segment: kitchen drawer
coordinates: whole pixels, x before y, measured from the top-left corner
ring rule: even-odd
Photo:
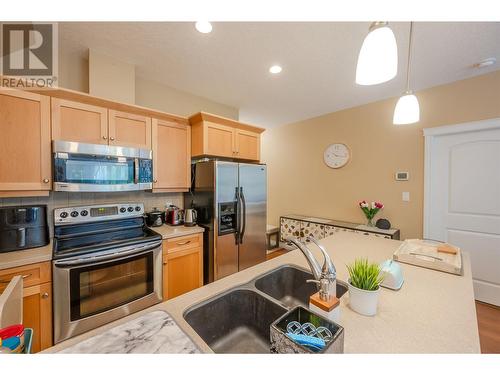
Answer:
[[[51,281],[51,262],[43,262],[34,264],[1,270],[0,271],[0,294],[4,290],[10,281],[13,277],[19,275],[23,276],[23,287],[28,287],[32,286],[37,285]]]
[[[195,234],[191,235],[173,238],[167,239],[163,241],[163,253],[167,253],[170,254],[176,252],[194,248],[201,247],[202,245],[202,238],[201,234]]]

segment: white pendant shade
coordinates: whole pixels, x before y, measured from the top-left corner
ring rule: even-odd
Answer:
[[[386,26],[378,27],[369,32],[364,41],[359,54],[356,72],[356,83],[360,85],[373,85],[388,81],[395,77],[397,73],[398,57],[396,39],[391,29]]]
[[[416,96],[410,93],[407,93],[400,97],[396,105],[393,118],[393,124],[398,125],[410,124],[418,122],[420,118],[420,113],[419,104],[418,100]]]

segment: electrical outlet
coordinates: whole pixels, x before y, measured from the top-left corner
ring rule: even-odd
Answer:
[[[173,202],[169,201],[168,200],[165,204],[165,207],[169,207],[169,206],[173,205]]]
[[[410,200],[410,193],[408,192],[402,192],[402,200],[406,202],[409,202]]]

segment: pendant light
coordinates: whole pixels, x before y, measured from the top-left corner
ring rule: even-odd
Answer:
[[[410,75],[411,55],[412,42],[413,26],[413,22],[410,22],[409,42],[408,53],[406,85],[406,90],[404,94],[400,97],[396,105],[393,118],[393,124],[398,125],[410,124],[418,122],[420,118],[420,112],[419,103],[417,98],[410,89],[409,80]]]
[[[356,83],[360,85],[374,85],[388,81],[395,77],[397,73],[398,56],[397,51],[397,45],[395,37],[387,22],[373,22],[370,27],[368,34],[363,42],[358,58],[356,73]]]

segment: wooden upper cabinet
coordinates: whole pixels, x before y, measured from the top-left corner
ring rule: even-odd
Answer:
[[[253,160],[260,160],[260,134],[253,132],[239,129],[235,129],[234,138],[235,148],[237,157],[242,159]]]
[[[169,121],[154,119],[152,121],[152,140],[153,162],[153,192],[172,191],[186,191],[189,189],[191,180],[191,127],[185,124],[181,124],[173,121]]]
[[[192,157],[205,156],[213,156],[255,161],[260,161],[260,136],[264,129],[241,123],[237,121],[205,113],[201,112],[189,118],[192,128]]]
[[[150,150],[151,146],[151,118],[146,116],[108,109],[104,107],[57,98],[52,98],[52,139],[96,144],[107,144],[117,146],[145,148]]]
[[[109,110],[109,144],[115,146],[134,147],[150,149],[151,147],[151,134],[152,130],[151,125],[151,117],[113,110]]]
[[[4,88],[0,88],[0,197],[36,195],[47,195],[52,183],[51,172],[50,107],[50,98],[42,95]]]
[[[230,127],[210,122],[206,122],[204,125],[205,136],[203,141],[205,153],[209,155],[225,157],[233,157],[235,153],[234,136],[234,129]]]
[[[108,109],[101,107],[77,102],[56,98],[52,98],[52,139],[96,144],[108,144]]]

